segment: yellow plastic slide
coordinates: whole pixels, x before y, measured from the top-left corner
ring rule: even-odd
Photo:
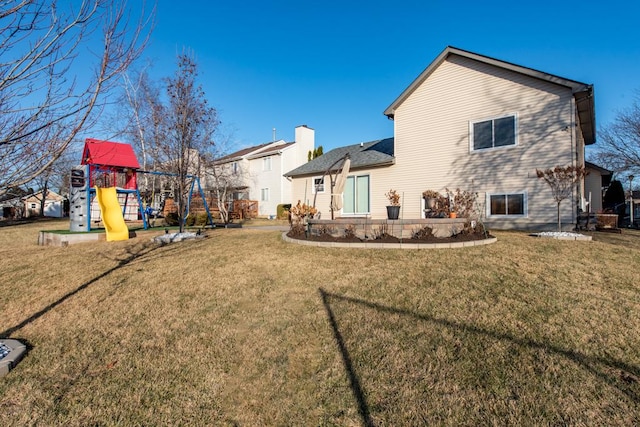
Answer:
[[[117,195],[115,187],[100,188],[96,186],[96,194],[98,203],[100,207],[102,220],[105,226],[106,232],[106,241],[114,241],[127,240],[129,237],[129,231],[127,226],[125,223],[122,209],[118,201]]]

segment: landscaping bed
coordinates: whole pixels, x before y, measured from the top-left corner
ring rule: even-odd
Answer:
[[[494,238],[490,233],[485,234],[480,232],[474,233],[461,233],[448,237],[436,237],[432,235],[407,238],[402,239],[391,235],[386,235],[370,239],[364,239],[353,236],[337,236],[329,234],[308,234],[291,231],[286,235],[292,239],[313,241],[322,242],[347,243],[362,243],[366,242],[377,243],[430,244],[463,242],[476,241]]]

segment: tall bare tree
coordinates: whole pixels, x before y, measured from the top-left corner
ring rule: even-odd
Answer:
[[[619,112],[613,122],[600,129],[598,146],[595,156],[597,162],[614,171],[624,174],[640,174],[640,93],[639,91],[632,105],[627,109]]]
[[[203,90],[197,81],[198,74],[197,65],[191,54],[184,53],[177,56],[177,69],[174,75],[163,80],[163,90],[157,90],[157,86],[147,80],[141,84],[142,91],[138,100],[146,114],[135,117],[132,128],[135,132],[131,135],[139,147],[144,143],[146,150],[143,157],[147,156],[155,164],[155,168],[174,175],[175,190],[174,199],[177,203],[180,222],[180,231],[183,231],[189,191],[193,177],[201,175],[200,164],[201,158],[211,154],[215,147],[214,138],[219,123],[216,109],[210,106]]]
[[[137,71],[124,73],[122,77],[123,97],[121,105],[125,118],[122,132],[129,136],[141,162],[142,170],[154,169],[153,160],[158,155],[154,155],[159,142],[152,139],[161,135],[157,130],[160,122],[157,116],[159,111],[153,107],[160,102],[160,87],[151,79],[145,69]],[[143,174],[143,181],[138,183],[140,189],[145,190],[150,190],[149,175]]]
[[[233,193],[245,189],[248,184],[249,174],[242,162],[231,162],[219,160],[225,152],[219,146],[214,159],[206,162],[205,173],[207,185],[213,194],[215,198],[218,210],[222,221],[226,224],[230,222],[230,204],[233,203]]]
[[[49,169],[82,130],[91,126],[108,100],[107,96],[117,83],[117,78],[143,51],[150,33],[152,10],[148,14],[143,11],[139,20],[129,23],[130,14],[123,0],[80,0],[69,2],[25,0],[7,0],[2,2],[0,13],[0,196],[10,188],[25,184]],[[96,55],[88,57],[89,51]]]
[[[62,196],[67,196],[70,185],[70,170],[78,161],[66,153],[61,156],[50,166],[33,180],[28,183],[34,187],[39,191],[36,196],[40,204],[40,215],[44,217],[45,209],[45,203],[52,189]]]

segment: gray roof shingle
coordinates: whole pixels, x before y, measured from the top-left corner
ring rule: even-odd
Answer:
[[[285,176],[292,177],[317,174],[322,174],[337,161],[348,153],[351,160],[351,169],[357,169],[380,166],[390,165],[395,163],[394,152],[394,138],[383,139],[351,145],[334,149],[311,161],[285,174]]]

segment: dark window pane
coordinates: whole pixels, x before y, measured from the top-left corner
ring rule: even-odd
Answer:
[[[490,197],[491,203],[491,215],[506,215],[506,195],[493,195]]]
[[[499,147],[497,146],[515,145],[515,117],[511,116],[511,117],[496,119],[494,123],[494,146]]]
[[[473,144],[474,150],[490,148],[493,146],[492,141],[492,121],[484,121],[486,122],[473,123]]]
[[[524,215],[524,194],[511,194],[507,196],[508,205],[507,209],[508,215]]]

